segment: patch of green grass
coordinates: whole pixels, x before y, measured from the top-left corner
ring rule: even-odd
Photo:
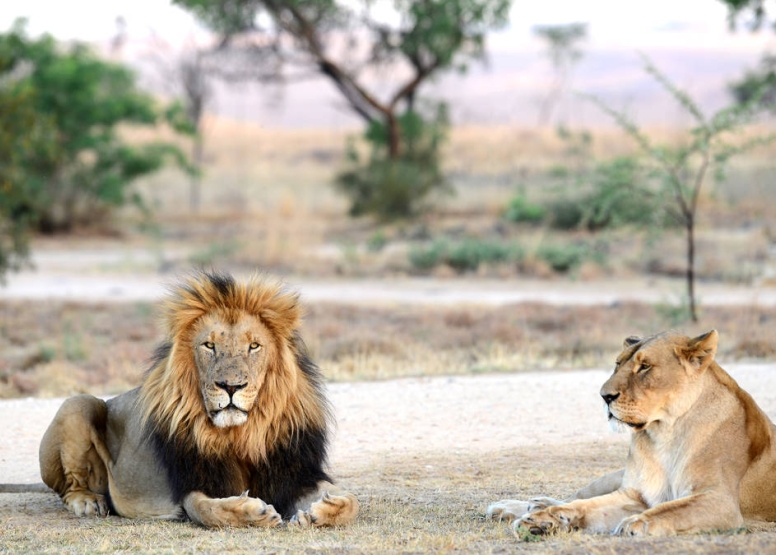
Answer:
[[[366,243],[367,249],[371,252],[378,252],[382,251],[384,247],[388,244],[389,240],[383,230],[378,230],[368,238]]]
[[[536,253],[537,257],[545,262],[555,271],[561,273],[566,273],[578,267],[586,258],[586,250],[583,246],[571,243],[567,244],[555,243],[547,243],[539,246]]]
[[[547,214],[547,210],[542,206],[530,202],[522,192],[510,200],[504,215],[505,219],[511,222],[518,223],[538,224],[544,220]]]
[[[523,259],[524,253],[523,249],[517,244],[500,241],[494,241],[474,239],[466,239],[458,242],[436,241],[425,247],[416,247],[410,250],[409,259],[413,269],[420,271],[427,271],[442,264],[446,264],[460,273],[476,271],[481,265],[486,263],[495,264],[517,262]]]

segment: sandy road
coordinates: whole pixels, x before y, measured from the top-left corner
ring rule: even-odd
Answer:
[[[628,442],[628,435],[609,432],[597,391],[609,373],[602,370],[581,371],[530,373],[453,377],[416,378],[376,382],[336,383],[328,386],[337,421],[332,448],[331,464],[335,469],[343,466],[354,468],[380,458],[435,453],[488,453],[516,447],[566,444],[572,442]],[[39,440],[60,404],[62,399],[19,399],[0,402],[0,429],[4,430],[0,448],[0,482],[36,482],[40,480],[37,458]],[[727,365],[723,365],[772,417],[776,419],[776,364]]]
[[[290,288],[300,292],[305,302],[332,302],[356,304],[384,304],[443,305],[476,304],[488,306],[498,306],[515,303],[539,302],[551,305],[609,305],[620,302],[637,302],[675,304],[683,297],[684,282],[676,279],[642,279],[569,282],[523,279],[485,280],[414,278],[378,279],[317,280],[290,278],[286,281]],[[7,287],[0,287],[0,299],[46,300],[53,299],[87,302],[117,302],[156,301],[166,293],[167,287],[178,282],[175,275],[78,272],[69,271],[29,272],[9,275]],[[776,306],[776,286],[732,286],[724,284],[698,283],[698,297],[704,305],[727,305],[736,304],[766,306]]]

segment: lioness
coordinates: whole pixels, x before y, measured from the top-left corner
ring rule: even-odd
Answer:
[[[284,518],[304,527],[346,524],[355,518],[360,507],[355,496],[331,484],[325,466],[330,411],[319,370],[309,357],[298,333],[300,314],[297,296],[284,290],[278,282],[257,277],[242,283],[222,274],[200,273],[174,289],[163,306],[167,334],[141,387],[105,401],[86,394],[65,401],[45,434],[40,447],[40,468],[44,482],[59,494],[67,508],[80,517],[112,513],[127,517],[174,519],[188,518],[204,526],[277,526]]]
[[[601,478],[577,493],[575,500],[564,503],[541,497],[534,503],[501,501],[490,506],[488,512],[492,517],[513,520],[515,529],[524,528],[535,534],[574,530],[625,535],[660,535],[734,529],[742,526],[745,518],[776,522],[776,453],[774,425],[752,399],[714,360],[719,334],[714,330],[694,339],[675,332],[667,332],[647,338],[628,337],[617,359],[613,375],[604,383],[600,393],[607,406],[609,421],[628,426],[632,431],[631,445],[625,469]]]

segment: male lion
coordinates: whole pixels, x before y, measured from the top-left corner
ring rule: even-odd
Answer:
[[[39,446],[42,480],[60,495],[66,507],[79,516],[115,514],[132,518],[190,519],[203,526],[276,526],[285,519],[302,526],[340,525],[351,522],[359,511],[356,497],[332,485],[324,469],[330,413],[318,368],[311,361],[297,332],[301,317],[296,295],[284,292],[278,283],[256,277],[242,284],[231,277],[213,273],[200,273],[173,290],[163,306],[167,339],[158,349],[142,386],[106,401],[85,394],[65,400]]]
[[[714,361],[719,336],[714,330],[692,339],[673,331],[646,338],[628,337],[617,359],[613,375],[604,383],[600,393],[606,404],[610,421],[626,425],[632,429],[631,445],[625,469],[603,477],[576,493],[576,499],[565,503],[541,497],[533,503],[502,501],[489,506],[488,512],[492,517],[513,520],[515,529],[524,528],[535,534],[574,530],[625,535],[666,535],[738,528],[747,519],[776,521],[776,448],[774,444],[775,427],[753,399]]]

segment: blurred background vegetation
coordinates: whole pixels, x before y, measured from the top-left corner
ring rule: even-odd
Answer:
[[[491,57],[487,41],[510,27],[515,0],[398,0],[390,4],[326,0],[175,0],[171,3],[196,18],[198,32],[181,44],[170,44],[160,32],[135,42],[122,17],[102,42],[89,44],[30,33],[31,23],[21,19],[0,33],[0,278],[54,252],[117,251],[117,245],[148,256],[98,257],[89,272],[172,273],[198,265],[248,273],[258,268],[288,276],[333,279],[424,277],[548,280],[560,287],[573,282],[607,283],[642,278],[675,280],[680,300],[648,310],[665,325],[681,325],[704,318],[695,281],[735,286],[774,285],[776,274],[776,195],[772,138],[776,84],[774,55],[762,51],[749,66],[739,57],[691,52],[679,61],[662,51],[617,62],[610,53],[595,54],[596,24],[579,21],[531,25],[533,50],[516,58],[527,67],[542,68],[541,79],[503,80],[497,101],[461,101],[449,88],[493,87],[484,77]],[[725,4],[731,31],[760,37],[772,35],[776,13],[759,0],[705,0],[709,6]],[[89,343],[76,330],[56,349],[41,339],[25,347],[24,356],[43,363],[62,357],[70,361],[89,358]],[[510,112],[509,95],[530,94],[522,121],[465,119],[493,102],[496,115]],[[693,56],[709,65],[711,74],[731,76],[710,92],[693,86]],[[307,122],[317,112],[349,114],[343,125],[325,126]],[[372,339],[342,348],[382,355],[395,349]],[[266,125],[277,112],[301,114],[291,126]],[[507,340],[479,348],[473,364],[488,367],[478,356],[508,348]],[[771,357],[757,337],[739,352]],[[244,102],[260,115],[242,118],[226,115]],[[574,351],[581,361],[602,348],[593,342]],[[452,327],[481,318],[444,314]],[[645,99],[642,89],[663,100],[654,106]],[[604,77],[585,87],[586,72]],[[532,311],[530,327],[547,328]]]

